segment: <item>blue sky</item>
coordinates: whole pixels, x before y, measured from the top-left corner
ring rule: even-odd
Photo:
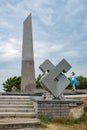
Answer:
[[[67,76],[69,76],[73,70],[77,75],[82,75],[87,77],[87,1],[85,0],[0,0],[0,90],[2,90],[2,83],[8,78],[21,75],[21,64],[22,48],[23,22],[30,13],[32,14],[33,39],[34,51],[35,66],[35,70],[36,76],[41,72],[38,67],[44,60],[48,59],[55,65],[59,62],[64,58],[72,65],[72,69],[67,73]]]

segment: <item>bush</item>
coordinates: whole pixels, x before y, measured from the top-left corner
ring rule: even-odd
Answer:
[[[10,78],[6,80],[3,84],[3,90],[7,92],[11,92],[12,91],[12,87],[15,86],[17,88],[16,91],[20,91],[21,87],[21,77],[20,76],[18,77],[15,76],[15,77]]]

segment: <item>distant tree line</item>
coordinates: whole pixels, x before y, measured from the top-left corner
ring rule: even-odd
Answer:
[[[6,80],[3,84],[3,90],[7,92],[11,92],[12,90],[13,85],[14,86],[18,89],[16,89],[17,92],[21,91],[21,78],[19,75],[18,77],[16,76],[11,78],[10,78]],[[87,77],[82,76],[78,76],[77,79],[80,80],[80,86],[76,88],[79,89],[87,89]],[[42,88],[41,83],[40,85],[40,80],[43,75],[39,74],[35,80],[36,86],[37,89]],[[67,89],[71,89],[71,84],[69,84],[67,88]],[[69,78],[68,77],[68,79],[69,79]]]

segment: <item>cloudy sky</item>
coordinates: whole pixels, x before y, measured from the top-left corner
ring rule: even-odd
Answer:
[[[72,65],[72,68],[67,74],[68,77],[70,75],[72,71],[75,71],[76,75],[80,75],[87,76],[87,1],[85,0],[0,0],[0,90],[2,90],[2,83],[8,78],[21,75],[21,64],[22,48],[23,22],[30,13],[32,14],[33,39],[34,51],[35,66],[35,70],[36,76],[41,72],[38,67],[44,60],[49,59],[55,65],[59,62],[64,58]]]

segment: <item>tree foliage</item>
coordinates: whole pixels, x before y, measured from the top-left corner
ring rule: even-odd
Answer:
[[[17,91],[21,91],[21,77],[19,76],[20,77],[15,76],[15,77],[10,78],[6,80],[3,84],[3,90],[7,92],[11,92],[13,86],[15,86],[17,89]],[[87,90],[87,77],[82,76],[78,76],[77,79],[80,80],[80,86],[76,88],[79,89],[85,89],[86,88]],[[40,83],[40,79],[42,78],[43,74],[39,74],[35,80],[36,83],[36,87],[37,89],[42,88],[41,84]],[[71,84],[68,84],[70,85],[66,88],[70,88],[71,90]]]
[[[76,88],[79,89],[87,89],[87,77],[81,76],[77,76],[77,80],[80,80],[80,86]],[[66,88],[71,88],[71,84],[68,84],[70,85]],[[69,78],[68,77],[68,79],[69,79]]]
[[[83,89],[87,88],[87,77],[82,76],[78,76],[77,79],[80,80],[80,84],[79,88],[82,89]]]
[[[3,90],[6,92],[11,92],[12,91],[12,87],[15,86],[17,89],[17,91],[21,91],[21,77],[19,77],[15,76],[15,77],[10,78],[6,80],[3,84]],[[40,73],[35,80],[36,84],[36,88],[42,88],[42,87],[39,81],[40,81],[40,80],[42,76]]]
[[[43,74],[41,75],[40,73],[35,80],[37,90],[38,88],[42,88],[41,84],[40,83],[40,79],[42,78]]]
[[[11,92],[13,86],[15,86],[17,88],[16,91],[20,91],[21,85],[21,77],[19,76],[20,77],[15,76],[15,77],[10,78],[6,80],[3,84],[3,90],[7,92]]]

